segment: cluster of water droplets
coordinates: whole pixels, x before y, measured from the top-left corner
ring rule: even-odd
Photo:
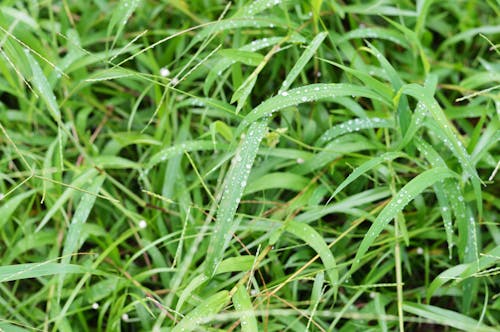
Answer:
[[[255,0],[245,8],[244,9],[245,16],[252,16],[257,14],[267,9],[280,4],[282,0]]]
[[[368,118],[362,119],[360,118],[349,120],[333,127],[328,130],[322,135],[318,141],[320,143],[324,143],[337,137],[344,134],[358,131],[362,129],[376,128],[385,127],[392,127],[393,125],[391,120],[375,117],[373,118]]]

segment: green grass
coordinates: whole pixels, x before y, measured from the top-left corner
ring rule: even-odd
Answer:
[[[500,3],[494,0],[476,1],[294,1],[133,0],[113,1],[4,1],[0,5],[0,331],[397,331],[498,331],[500,327],[500,238],[498,184],[500,122]]]

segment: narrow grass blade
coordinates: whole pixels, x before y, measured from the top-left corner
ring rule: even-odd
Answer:
[[[93,158],[95,165],[103,169],[137,169],[141,168],[141,164],[137,163],[125,158],[116,156],[104,155]]]
[[[337,293],[339,282],[339,274],[333,254],[321,235],[312,227],[310,225],[292,220],[287,222],[285,229],[288,232],[301,239],[317,252],[321,259],[325,268],[325,271],[329,278],[332,284],[332,287],[335,295]]]
[[[249,2],[247,5],[242,6],[234,16],[233,15],[234,18],[239,17],[251,17],[277,5],[278,5],[282,2],[280,1],[258,0],[257,0]]]
[[[241,331],[246,332],[258,332],[258,327],[257,322],[251,300],[246,289],[244,285],[238,285],[237,289],[232,298],[233,303],[238,314],[241,324]]]
[[[383,154],[378,157],[373,158],[359,166],[340,184],[331,196],[330,200],[336,196],[342,190],[359,177],[384,162],[394,160],[392,159],[400,158],[405,156],[405,154],[398,152],[388,152]]]
[[[467,316],[458,313],[453,311],[434,306],[417,303],[412,303],[406,302],[403,306],[404,311],[430,320],[443,326],[451,327],[465,331],[484,332],[493,332],[498,330],[495,328],[489,327],[482,324],[476,320]]]
[[[205,274],[210,277],[214,274],[223,256],[225,248],[231,237],[231,232],[234,226],[234,217],[242,195],[246,186],[248,177],[261,142],[267,130],[267,126],[264,120],[252,123],[232,161],[232,164],[227,174],[223,187],[223,192],[217,213],[213,232],[211,237],[205,264]]]
[[[75,192],[75,188],[79,188],[90,178],[94,178],[98,173],[96,169],[92,168],[87,170],[74,179],[72,183],[71,182],[71,187],[67,188],[63,193],[57,200],[49,209],[40,223],[37,227],[36,232],[43,228],[57,211],[61,209],[63,205]]]
[[[394,43],[407,49],[410,47],[404,36],[402,34],[390,29],[379,27],[372,27],[368,28],[365,27],[353,30],[352,30],[342,35],[340,39],[337,41],[339,44],[343,42],[351,39],[355,39],[359,38],[364,39],[370,38],[371,39],[376,39],[387,40]]]
[[[305,66],[314,55],[319,47],[322,43],[328,34],[325,32],[321,32],[314,38],[306,49],[302,54],[288,74],[283,82],[279,94],[287,90],[295,80],[298,75],[302,72]]]
[[[451,177],[456,177],[456,174],[448,169],[440,167],[441,168],[433,168],[422,173],[407,183],[390,202],[379,214],[363,239],[354,258],[354,262],[351,268],[351,273],[356,269],[361,262],[361,259],[368,250],[368,248],[372,245],[376,238],[383,230],[390,221],[395,218],[398,213],[413,199],[428,187],[433,185],[436,182]]]
[[[433,97],[428,95],[427,90],[423,87],[416,84],[409,84],[402,87],[401,92],[415,98],[420,102],[422,102],[438,124],[440,130],[445,137],[443,143],[449,147],[452,152],[458,159],[465,173],[471,179],[476,199],[478,212],[480,217],[482,216],[482,200],[481,181],[473,164],[470,157],[464,147],[460,140],[452,129],[452,125],[448,120],[437,102]]]
[[[176,305],[176,309],[174,310],[178,313],[181,312],[182,307],[188,298],[192,295],[195,290],[207,281],[210,279],[204,274],[202,274],[197,276],[189,282],[189,283],[184,289],[180,295]]]
[[[73,273],[80,274],[88,272],[88,270],[82,266],[69,264],[63,264],[47,262],[40,263],[32,263],[0,266],[0,283],[10,281],[32,278],[36,278],[44,276],[63,274],[69,274]]]
[[[221,291],[209,297],[205,300],[182,319],[172,330],[172,332],[189,332],[202,327],[200,326],[211,321],[212,316],[218,313],[230,299],[229,291]]]
[[[248,194],[260,191],[271,189],[284,189],[296,191],[300,191],[309,183],[309,179],[305,177],[293,173],[285,172],[274,172],[262,176],[249,183],[245,190],[245,194]]]
[[[238,133],[241,133],[243,129],[255,121],[263,117],[272,115],[275,112],[288,107],[298,105],[302,103],[311,102],[324,99],[333,99],[346,96],[357,97],[363,97],[375,99],[384,102],[384,101],[378,94],[367,88],[355,85],[339,83],[340,84],[315,84],[304,86],[286,91],[284,91],[280,94],[268,99],[251,111],[242,121],[238,129]]]
[[[228,58],[223,58],[219,59],[211,69],[204,83],[203,87],[205,95],[208,95],[208,93],[215,80],[217,80],[223,72],[233,64],[236,61]],[[253,53],[264,48],[275,45],[282,41],[286,37],[273,37],[269,38],[254,40],[250,43],[239,48],[238,51],[244,51]]]
[[[229,59],[233,62],[240,62],[246,65],[251,66],[256,66],[260,64],[264,60],[264,56],[259,53],[254,52],[250,51],[234,49],[224,49],[217,52],[221,55]]]
[[[339,136],[349,133],[358,131],[362,129],[383,128],[394,128],[394,121],[387,119],[380,118],[374,117],[375,118],[357,119],[349,120],[340,124],[334,126],[325,132],[317,141],[316,145],[321,145]]]
[[[19,194],[13,197],[8,197],[8,200],[4,197],[5,202],[0,208],[0,230],[9,220],[12,215],[22,202],[22,201],[31,196],[35,193],[34,189],[26,192]]]
[[[114,28],[116,27],[116,31],[114,35],[113,42],[110,48],[113,49],[116,42],[120,36],[127,22],[131,16],[140,4],[142,0],[121,0],[119,4],[113,9],[113,13],[108,25],[107,33],[108,37],[112,34]]]
[[[181,155],[186,152],[211,150],[224,148],[224,146],[214,142],[210,140],[206,140],[202,141],[188,141],[172,146],[168,147],[153,155],[150,159],[145,168],[147,171],[159,163],[171,158],[177,155]]]
[[[60,109],[56,101],[56,98],[51,87],[38,63],[29,52],[30,51],[26,50],[25,55],[30,65],[32,74],[31,79],[33,86],[46,105],[49,112],[58,124],[61,119]]]
[[[30,330],[23,328],[23,327],[11,324],[9,322],[3,321],[0,320],[0,331],[19,332],[27,332],[35,330],[32,328],[30,328]]]
[[[100,190],[105,178],[104,176],[99,176],[94,178],[87,191],[88,193],[83,194],[78,205],[71,221],[64,245],[62,263],[69,263],[72,254],[75,253],[81,245],[82,236],[81,233],[83,225],[87,220],[96,200],[96,196]]]

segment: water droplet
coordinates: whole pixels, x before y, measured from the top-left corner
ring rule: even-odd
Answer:
[[[286,97],[287,95],[288,97],[288,92],[287,91],[283,91],[281,94],[281,95]]]

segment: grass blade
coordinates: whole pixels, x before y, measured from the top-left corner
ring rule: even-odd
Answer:
[[[325,271],[331,281],[335,296],[337,292],[339,283],[339,274],[333,254],[321,235],[312,227],[305,223],[301,223],[293,220],[289,220],[284,228],[288,232],[301,239],[317,252],[322,261],[326,271]]]
[[[445,137],[443,143],[449,147],[452,152],[458,159],[465,173],[471,179],[476,199],[478,212],[480,217],[482,216],[482,200],[481,181],[473,164],[470,157],[464,147],[460,140],[452,129],[452,125],[448,120],[439,105],[433,97],[428,95],[427,90],[423,87],[416,84],[409,84],[402,87],[401,92],[415,98],[420,102],[422,102],[438,124],[439,129]]]
[[[232,164],[228,172],[224,183],[222,197],[217,212],[214,230],[212,234],[205,264],[205,274],[210,277],[213,275],[222,259],[225,249],[231,237],[231,232],[235,225],[234,218],[240,200],[246,186],[248,177],[261,142],[267,130],[266,122],[261,121],[252,123],[232,161]]]
[[[30,278],[37,278],[45,276],[63,274],[81,274],[89,271],[81,265],[65,264],[46,262],[40,263],[32,263],[0,266],[0,283]]]
[[[258,332],[258,327],[257,322],[253,308],[251,300],[244,285],[238,285],[237,289],[232,298],[235,308],[239,315],[239,318],[241,322],[241,330],[244,332]]]
[[[172,330],[172,332],[187,332],[192,331],[198,328],[202,325],[209,322],[212,318],[212,316],[218,313],[230,299],[229,291],[221,291],[209,297],[205,300],[182,319]]]
[[[339,185],[335,191],[331,196],[329,200],[333,199],[337,194],[363,174],[369,171],[382,163],[386,161],[390,161],[397,158],[406,156],[400,152],[388,152],[383,154],[378,157],[373,158],[359,166]]]
[[[429,186],[431,186],[436,182],[447,178],[457,176],[455,173],[446,168],[439,167],[441,168],[433,168],[422,173],[406,184],[390,202],[379,214],[360,244],[353,263],[351,267],[351,273],[356,269],[361,262],[361,259],[378,236],[389,222],[396,217],[396,216],[408,203]]]
[[[284,91],[280,94],[268,99],[251,111],[242,121],[238,129],[239,134],[242,130],[255,121],[263,117],[270,116],[275,112],[291,106],[295,106],[303,103],[316,101],[324,99],[332,99],[345,96],[358,97],[363,97],[375,99],[384,102],[384,101],[378,94],[367,88],[355,85],[339,83],[340,84],[313,84],[292,89],[288,91]]]
[[[287,90],[295,80],[298,75],[302,72],[305,66],[314,55],[319,47],[322,43],[328,34],[325,32],[321,32],[314,38],[287,75],[285,79],[282,84],[282,86],[279,92],[280,93]]]
[[[485,332],[494,332],[498,329],[485,326],[472,318],[449,310],[434,306],[417,303],[410,303],[408,302],[403,305],[403,309],[407,312],[411,313],[420,317],[423,317],[443,326],[447,326],[459,329],[464,331]]]
[[[375,117],[373,118],[368,118],[364,119],[356,118],[358,119],[349,120],[340,124],[334,126],[325,132],[317,141],[316,145],[321,145],[339,136],[349,133],[358,131],[362,129],[383,128],[394,128],[394,121],[387,119],[379,118]]]

